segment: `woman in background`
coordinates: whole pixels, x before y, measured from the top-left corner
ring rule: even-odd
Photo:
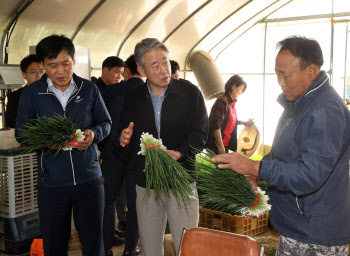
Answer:
[[[211,150],[217,154],[228,152],[228,150],[235,151],[237,150],[237,125],[242,124],[248,126],[255,124],[252,120],[246,121],[238,121],[235,105],[238,97],[246,90],[247,86],[246,82],[239,75],[234,75],[226,82],[225,87],[225,93],[219,97],[218,97],[213,106],[209,118],[209,133],[207,142],[206,147]]]

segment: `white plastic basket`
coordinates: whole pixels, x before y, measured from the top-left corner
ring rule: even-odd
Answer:
[[[36,153],[26,153],[28,154],[6,155],[0,155],[0,217],[14,218],[38,211],[37,194],[36,184],[37,180],[37,160]]]

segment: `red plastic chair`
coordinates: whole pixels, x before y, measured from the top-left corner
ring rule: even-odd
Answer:
[[[255,256],[264,255],[264,246],[260,247],[256,241],[248,236],[231,233],[209,229],[203,228],[191,228],[184,231],[181,242],[178,256]]]

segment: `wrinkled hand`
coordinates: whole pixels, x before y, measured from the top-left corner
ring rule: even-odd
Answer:
[[[177,161],[178,160],[181,158],[181,153],[177,151],[171,150],[169,150],[165,149],[164,151],[174,159]]]
[[[230,169],[240,174],[247,175],[251,175],[257,177],[259,172],[259,161],[255,161],[248,158],[238,153],[234,152],[234,153],[225,154],[221,154],[216,156],[211,159],[214,163],[215,162],[223,163],[218,165],[219,168],[226,169]]]
[[[94,136],[95,134],[92,130],[88,129],[84,131],[85,138],[84,141],[79,142],[79,144],[76,148],[79,150],[86,150],[93,142]]]
[[[127,128],[123,129],[120,137],[120,144],[123,148],[124,147],[128,145],[132,136],[133,132],[134,123],[132,122],[130,122],[129,126]]]

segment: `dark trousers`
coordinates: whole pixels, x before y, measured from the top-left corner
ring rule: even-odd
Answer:
[[[105,207],[104,214],[103,235],[105,250],[111,249],[113,244],[113,239],[115,232],[115,212],[119,194],[121,189],[124,178],[126,178],[126,191],[127,205],[126,226],[125,249],[127,250],[135,250],[139,236],[138,233],[136,206],[136,185],[134,176],[127,174],[127,164],[117,159],[103,159],[101,167],[105,181],[104,185],[105,189]]]
[[[139,237],[138,228],[137,216],[136,207],[136,179],[135,175],[128,173],[127,174],[126,178],[127,200],[127,205],[128,211],[127,209],[126,224],[126,240],[125,247],[126,251],[131,251],[135,249],[136,248]]]
[[[126,222],[127,207],[126,202],[126,189],[125,178],[124,176],[123,182],[121,186],[121,188],[119,192],[116,209],[117,213],[118,221],[121,222]]]
[[[104,206],[104,196],[103,179],[102,177],[95,180],[79,185],[60,188],[40,188],[38,191],[38,201],[41,232],[43,236],[44,248],[45,256],[67,256],[68,244],[70,238],[71,226],[71,216],[73,208],[73,215],[76,228],[79,234],[79,237],[83,247],[82,252],[83,256],[104,256],[104,251],[102,233],[103,216]]]

